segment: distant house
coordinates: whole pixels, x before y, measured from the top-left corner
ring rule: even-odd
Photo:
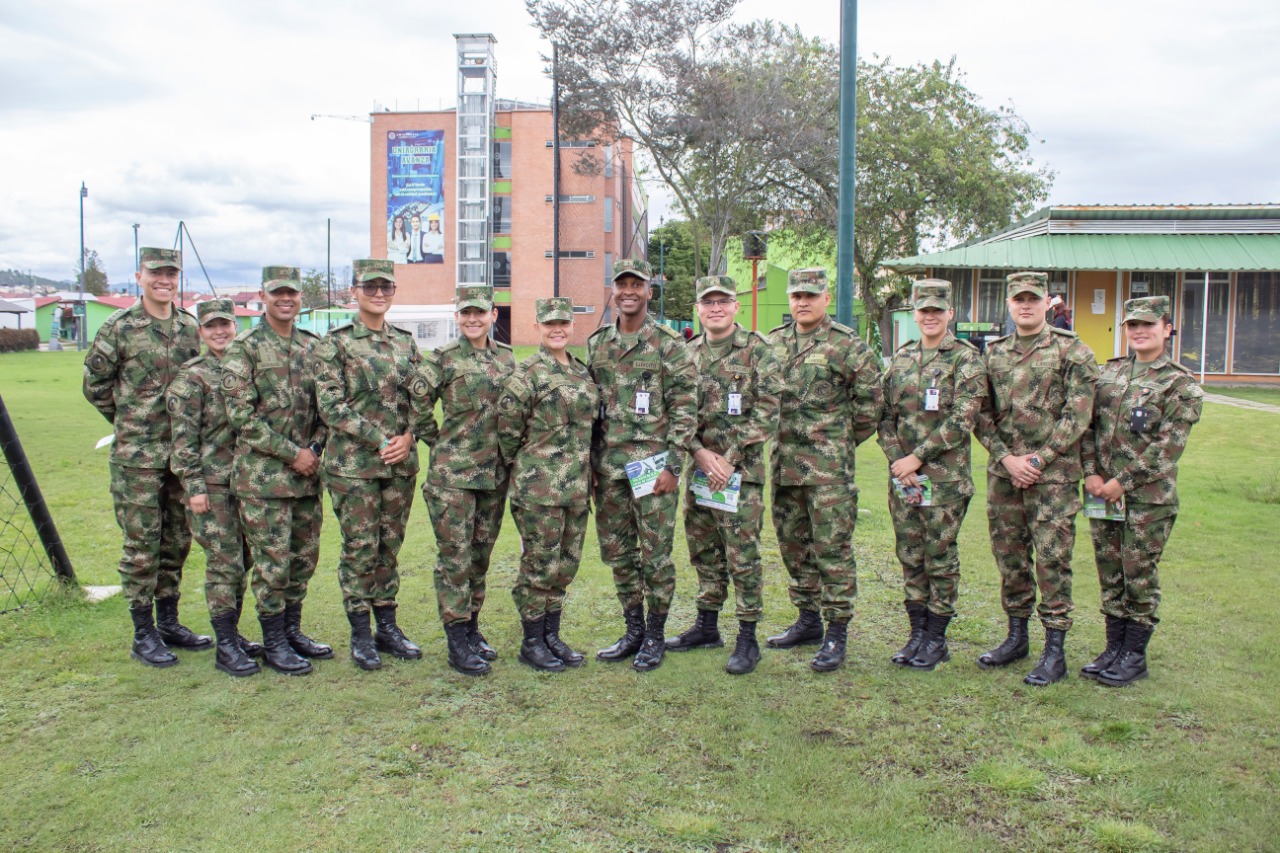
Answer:
[[[1280,382],[1280,205],[1237,205],[1054,206],[1043,209],[1006,229],[937,253],[895,259],[884,264],[887,268],[951,280],[956,294],[956,322],[1003,323],[1006,315],[1004,277],[1012,271],[1031,270],[1049,272],[1050,291],[1060,295],[1073,310],[1074,330],[1102,362],[1127,351],[1121,325],[1123,302],[1140,294],[1170,296],[1176,333],[1172,343],[1173,357],[1208,381]]]

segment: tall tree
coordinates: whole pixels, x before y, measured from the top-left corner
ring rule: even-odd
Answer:
[[[303,309],[327,308],[329,300],[329,291],[324,272],[312,268],[301,275],[301,292]],[[335,292],[334,296],[336,301],[339,294]]]
[[[85,248],[84,253],[84,276],[83,288],[86,293],[96,296],[106,295],[109,291],[108,277],[103,264],[96,250]],[[78,264],[73,273],[73,279],[78,289],[80,285],[81,273],[80,267]]]
[[[695,227],[687,221],[677,220],[663,224],[649,233],[648,257],[656,273],[661,272],[666,279],[665,294],[662,304],[668,318],[689,321],[693,320],[694,281],[707,267],[711,250],[707,240],[695,241]],[[656,313],[659,309],[658,304],[650,303],[650,310]]]

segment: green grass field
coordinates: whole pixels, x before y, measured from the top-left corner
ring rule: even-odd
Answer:
[[[1218,393],[1223,395],[1275,405],[1280,405],[1280,387],[1269,387],[1254,385],[1247,386],[1234,385],[1230,386],[1214,387],[1209,388],[1214,393]]]
[[[214,671],[212,653],[181,653],[181,665],[161,672],[129,660],[129,615],[119,595],[95,606],[52,594],[43,605],[0,616],[0,848],[8,850],[450,850],[1263,851],[1280,844],[1280,685],[1275,558],[1277,451],[1280,416],[1208,404],[1181,467],[1182,513],[1163,561],[1164,619],[1150,646],[1151,679],[1125,690],[1108,690],[1075,677],[1042,691],[1022,685],[1042,640],[1036,628],[1032,661],[1007,671],[982,672],[972,661],[1004,635],[996,571],[989,553],[981,482],[963,532],[961,614],[950,631],[953,660],[930,674],[899,670],[887,661],[905,636],[900,584],[885,505],[885,461],[873,442],[860,450],[859,601],[846,668],[822,677],[806,666],[813,650],[766,653],[755,675],[735,679],[722,672],[729,649],[673,655],[653,674],[597,663],[559,675],[536,674],[514,660],[520,628],[509,593],[521,546],[508,518],[490,576],[486,624],[501,657],[488,678],[468,679],[447,668],[432,586],[434,544],[424,506],[415,507],[402,557],[401,625],[427,650],[424,659],[365,673],[351,665],[336,575],[338,530],[330,515],[304,622],[314,637],[336,644],[338,656],[304,679],[264,674],[236,681]],[[107,488],[107,452],[92,449],[109,427],[80,396],[80,359],[73,353],[0,355],[0,386],[83,584],[115,584],[119,541]],[[589,534],[584,563],[567,601],[564,636],[591,652],[615,639],[622,626],[610,577]],[[1101,648],[1101,619],[1087,526],[1079,524],[1076,551],[1076,623],[1066,645],[1073,673]],[[766,530],[766,634],[794,618],[772,532]],[[696,587],[678,531],[676,602],[669,628],[681,631],[693,617]],[[208,632],[201,588],[204,558],[196,548],[187,564],[183,610],[186,623]]]

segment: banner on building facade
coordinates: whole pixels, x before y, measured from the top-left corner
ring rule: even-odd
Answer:
[[[398,130],[387,133],[387,206],[388,258],[396,263],[426,263],[443,264],[445,231],[443,186],[445,166],[444,151],[444,130]]]

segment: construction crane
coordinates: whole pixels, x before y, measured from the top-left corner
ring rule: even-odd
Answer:
[[[355,121],[366,123],[372,123],[372,118],[368,116],[346,115],[324,114],[311,114],[310,119],[314,121],[319,118],[325,118]]]

